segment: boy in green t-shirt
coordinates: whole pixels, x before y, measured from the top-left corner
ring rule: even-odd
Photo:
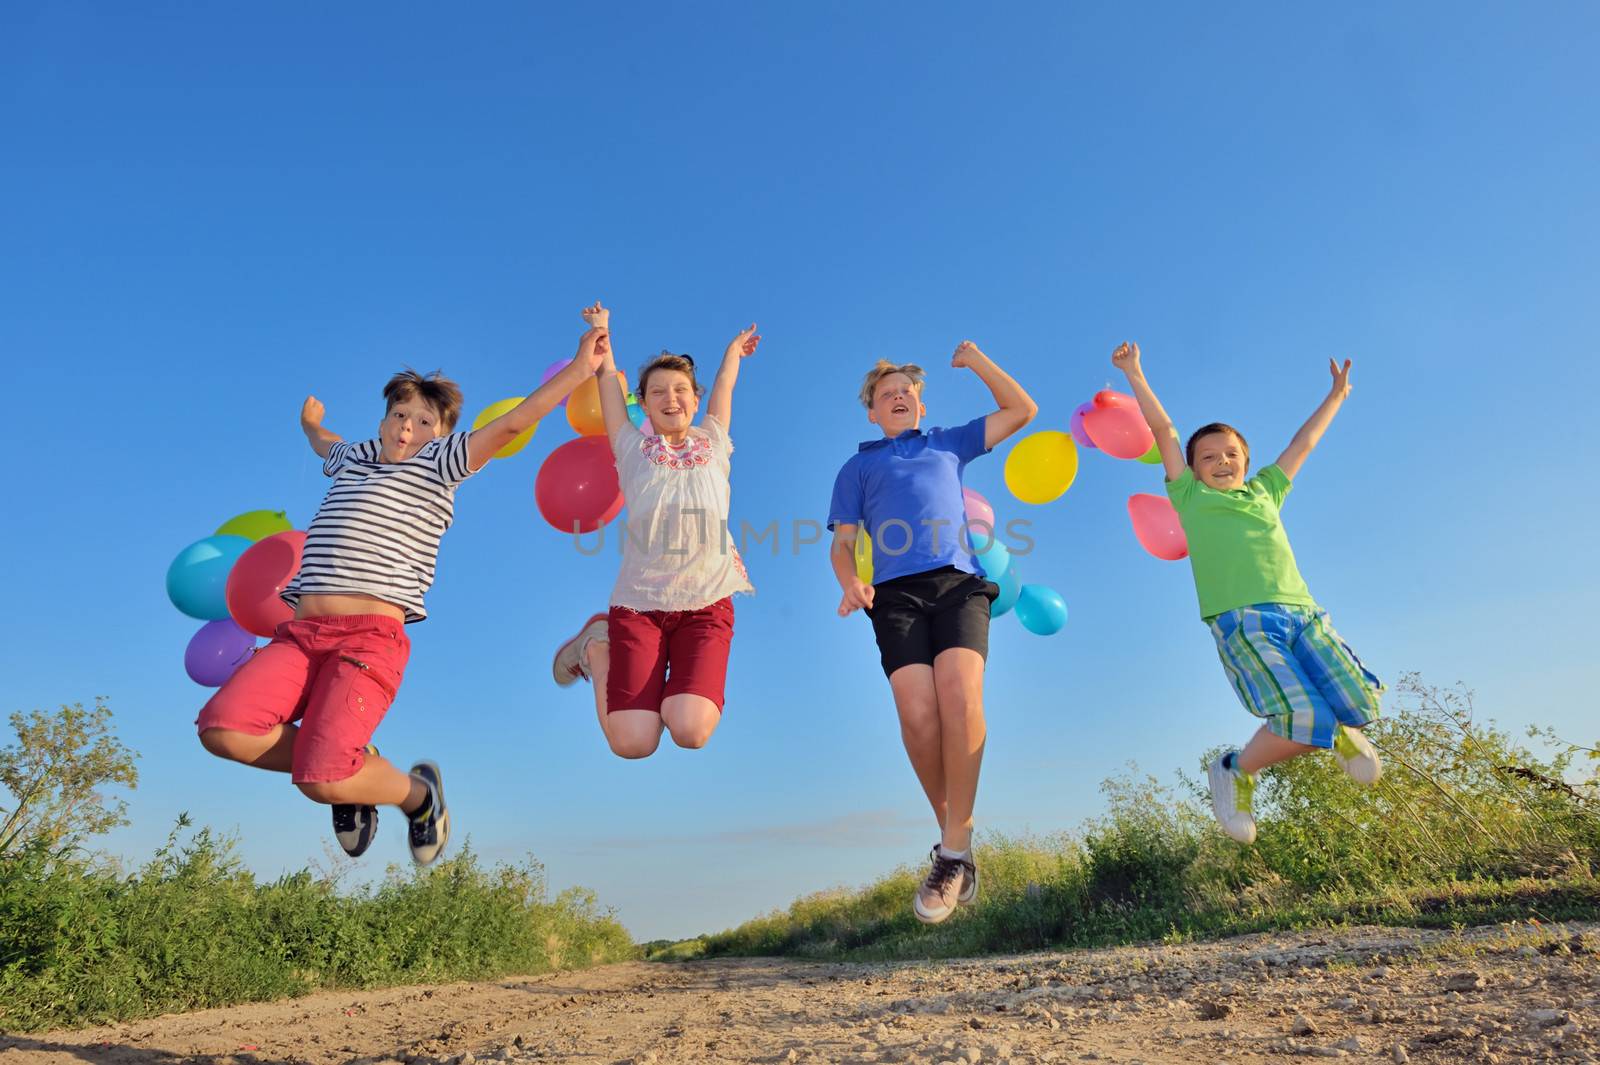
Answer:
[[[1248,711],[1266,721],[1242,750],[1229,750],[1207,768],[1214,810],[1225,832],[1242,843],[1254,842],[1256,830],[1251,806],[1256,775],[1261,769],[1319,749],[1331,749],[1340,766],[1357,782],[1372,785],[1382,772],[1378,755],[1360,730],[1378,716],[1383,686],[1332,628],[1299,573],[1279,512],[1294,478],[1348,395],[1351,362],[1330,363],[1333,388],[1274,463],[1247,480],[1250,453],[1243,436],[1230,426],[1216,422],[1198,429],[1181,450],[1175,428],[1143,375],[1138,345],[1123,343],[1112,355],[1113,364],[1123,370],[1158,446],[1167,479],[1167,491],[1186,534],[1202,619],[1209,624],[1230,682]]]

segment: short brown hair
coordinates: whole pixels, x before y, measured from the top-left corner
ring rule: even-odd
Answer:
[[[437,370],[425,375],[407,367],[390,378],[383,390],[386,406],[386,415],[397,403],[419,398],[434,408],[438,415],[443,434],[453,431],[463,405],[463,396],[460,387]]]
[[[925,379],[925,371],[917,364],[896,364],[884,359],[879,359],[873,369],[867,373],[859,393],[860,400],[869,411],[872,407],[876,385],[884,377],[894,373],[905,374],[910,380],[913,393],[920,399]]]
[[[695,377],[695,365],[692,357],[686,354],[675,354],[664,350],[639,370],[636,394],[641,406],[645,400],[649,378],[652,373],[659,371],[675,371],[683,373],[688,376],[694,392],[697,397],[703,393],[703,389]]]
[[[1186,463],[1192,467],[1194,462],[1194,455],[1197,441],[1207,435],[1218,433],[1228,433],[1237,438],[1245,453],[1246,470],[1249,466],[1249,445],[1241,433],[1229,424],[1217,422],[1208,424],[1195,431],[1188,440],[1186,446]]]

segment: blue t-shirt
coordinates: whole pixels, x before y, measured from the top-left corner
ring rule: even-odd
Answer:
[[[873,540],[874,584],[947,566],[984,576],[983,568],[972,552],[963,528],[966,518],[961,476],[968,461],[990,451],[985,445],[986,417],[981,416],[958,428],[910,429],[891,439],[885,437],[863,443],[836,476],[827,527],[851,523],[865,528]]]

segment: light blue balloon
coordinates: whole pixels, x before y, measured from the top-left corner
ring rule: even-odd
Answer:
[[[1060,594],[1045,585],[1027,584],[1022,586],[1015,607],[1018,619],[1027,630],[1038,635],[1053,635],[1066,625],[1068,613],[1066,605]]]
[[[1005,573],[998,578],[993,578],[1000,589],[1000,594],[991,607],[991,617],[998,617],[1012,610],[1019,598],[1022,587],[1018,576],[1013,568],[1008,567]]]
[[[997,537],[987,538],[987,545],[983,531],[975,530],[971,533],[974,548],[983,548],[975,553],[981,564],[988,579],[998,582],[999,577],[1008,571],[1010,564],[1010,552]]]
[[[627,414],[634,426],[641,429],[644,427],[647,417],[640,404],[634,403],[629,403],[626,408]]]
[[[172,603],[184,614],[202,620],[218,620],[229,617],[225,593],[227,578],[237,560],[253,543],[246,537],[224,534],[204,538],[184,548],[170,564],[166,577],[166,589]]]

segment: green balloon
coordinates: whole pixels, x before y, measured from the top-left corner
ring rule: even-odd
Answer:
[[[230,519],[216,530],[216,534],[241,536],[253,542],[281,532],[289,531],[293,528],[284,511],[258,510],[239,514]]]
[[[1148,451],[1139,457],[1138,461],[1147,464],[1160,464],[1162,461],[1158,443],[1153,443]]]

